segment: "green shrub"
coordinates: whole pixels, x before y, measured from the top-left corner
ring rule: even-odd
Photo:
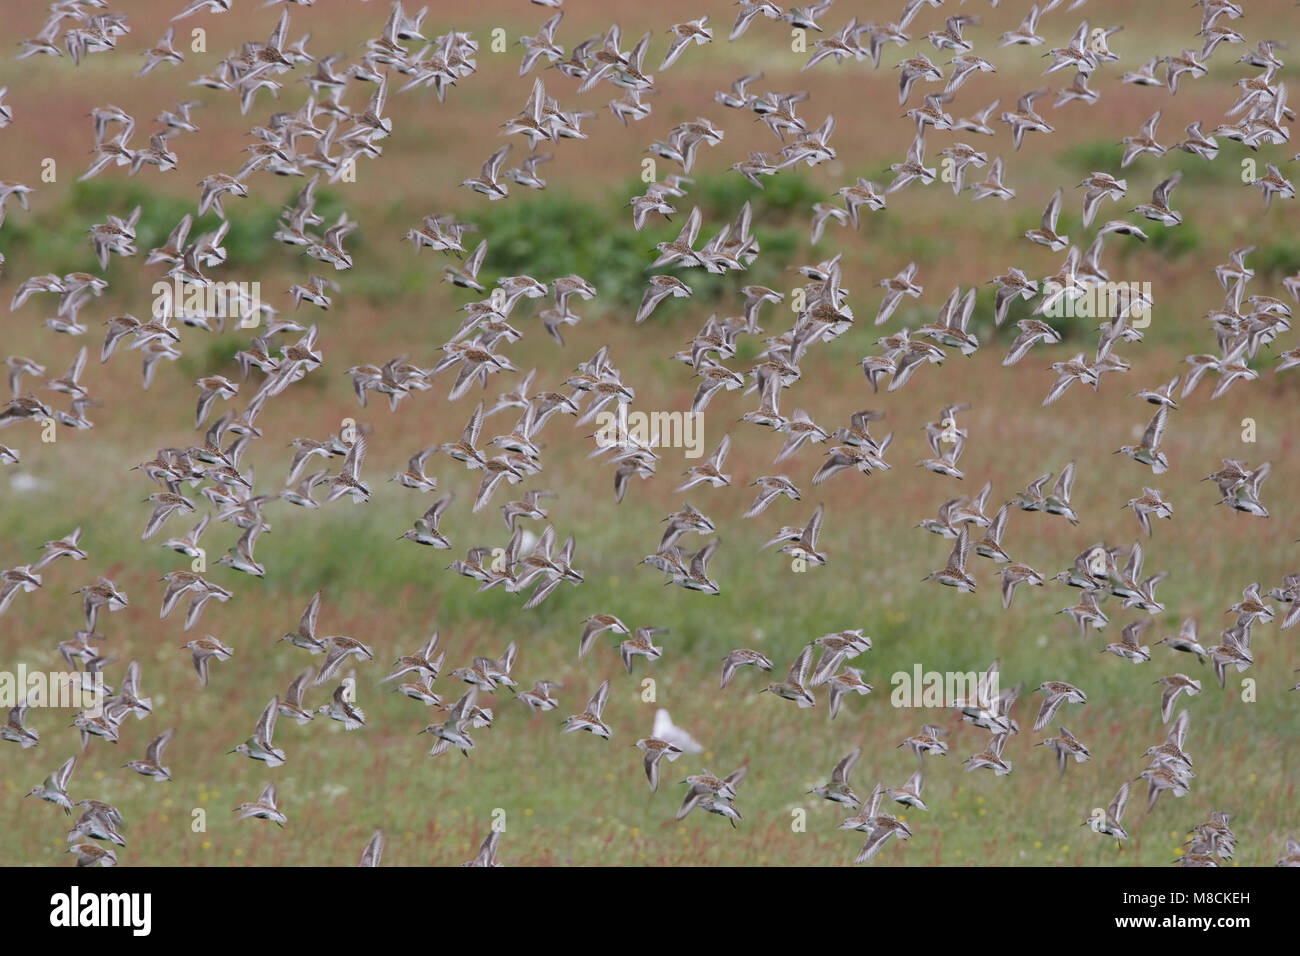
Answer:
[[[1276,278],[1293,275],[1300,270],[1300,241],[1287,238],[1262,244],[1248,257],[1247,262],[1261,277],[1266,276]]]
[[[1169,258],[1178,258],[1197,249],[1200,245],[1200,237],[1197,228],[1185,222],[1177,226],[1166,227],[1158,223],[1151,223],[1149,229],[1146,223],[1142,224],[1149,237],[1148,248]]]
[[[734,295],[742,285],[780,283],[778,261],[787,260],[800,246],[807,216],[820,193],[799,175],[773,177],[774,184],[760,191],[735,174],[699,177],[686,197],[679,200],[671,222],[653,220],[639,233],[628,228],[632,216],[624,198],[642,193],[645,185],[635,180],[612,191],[603,202],[581,201],[561,192],[551,190],[458,214],[458,218],[478,224],[480,235],[490,237],[488,252],[479,279],[486,286],[505,275],[527,273],[542,280],[577,273],[594,284],[599,293],[590,310],[594,312],[635,309],[644,293],[656,244],[675,238],[694,204],[700,206],[704,223],[700,243],[737,216],[746,200],[752,203],[754,233],[763,252],[749,270],[718,277],[698,269],[675,272],[692,288],[695,300],[707,302]]]

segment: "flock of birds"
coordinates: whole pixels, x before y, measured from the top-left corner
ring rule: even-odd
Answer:
[[[197,185],[196,214],[216,213],[222,225],[194,238],[190,213],[144,259],[169,281],[205,289],[226,260],[227,205],[250,195],[256,174],[305,178],[295,202],[284,210],[274,238],[340,273],[354,266],[344,240],[359,226],[345,211],[330,225],[316,211],[316,184],[346,181],[359,161],[378,159],[394,130],[387,95],[432,87],[439,101],[476,74],[479,43],[465,32],[425,36],[426,9],[412,16],[400,1],[358,58],[308,53],[309,33],[291,42],[289,3],[266,41],[249,40],[192,83],[237,100],[242,115],[304,83],[306,100],[254,126],[247,158],[234,173],[208,172]],[[259,328],[236,356],[244,381],[216,374],[199,378],[195,423],[203,441],[169,446],[135,468],[155,486],[141,540],[198,518],[163,547],[195,560],[213,523],[239,528],[238,540],[216,562],[229,572],[266,575],[254,552],[271,504],[314,510],[342,498],[369,501],[366,425],[295,441],[282,488],[255,485],[244,457],[270,404],[324,365],[323,334],[255,298],[235,296],[223,311],[178,304],[172,314],[108,317],[100,363],[129,348],[141,357],[143,389],[195,334],[223,332],[230,318]],[[810,40],[805,71],[851,60],[879,66],[888,47],[900,47],[898,102],[906,107],[918,84],[942,84],[903,114],[916,133],[888,185],[857,178],[811,209],[811,243],[820,243],[830,223],[860,230],[875,212],[940,178],[925,162],[927,133],[1022,138],[1056,129],[1034,106],[1053,92],[1034,88],[1000,114],[998,100],[955,120],[946,105],[996,65],[975,53],[979,16],[956,13],[925,35],[911,24],[944,0],[907,0],[897,20],[833,23],[834,0],[786,10],[767,0],[741,0],[730,41],[767,19],[783,43],[795,29]],[[781,411],[810,351],[864,323],[854,318],[838,255],[801,268],[794,325],[772,336],[747,371],[728,367],[741,336],[761,336],[760,313],[788,293],[750,283],[736,317],[712,318],[676,357],[699,381],[690,410],[701,413],[720,390],[755,392],[758,405],[741,422],[784,436],[775,465],[818,443],[830,449],[808,480],[817,486],[843,471],[884,472],[893,434],[870,433],[885,413],[868,408],[825,428],[801,408]],[[548,299],[537,315],[555,342],[598,291],[585,277],[503,276],[490,289],[479,281],[491,237],[465,245],[478,227],[448,214],[428,214],[405,235],[416,249],[449,254],[443,279],[479,295],[428,368],[400,356],[347,369],[361,407],[376,392],[394,409],[454,368],[447,400],[455,402],[500,373],[520,372],[504,351],[523,337],[514,312],[525,299]],[[418,448],[393,482],[420,495],[437,491],[431,460],[482,473],[472,512],[543,470],[541,430],[559,414],[583,427],[637,396],[604,347],[561,382],[536,387],[529,371],[494,402],[478,401],[459,438]],[[1247,247],[1216,269],[1226,302],[1208,315],[1217,345],[1167,382],[1135,394],[1157,408],[1139,444],[1117,450],[1157,476],[1170,468],[1161,445],[1170,417],[1209,371],[1218,376],[1212,398],[1260,375],[1248,363],[1290,327],[1291,306],[1252,289]],[[476,749],[473,732],[494,725],[493,703],[509,692],[536,713],[560,709],[561,682],[539,678],[525,691],[515,677],[518,644],[447,671],[464,693],[435,692],[446,654],[436,632],[379,680],[441,715],[426,726],[432,756]],[[966,594],[977,590],[971,555],[999,564],[1004,608],[1020,584],[1044,587],[1045,575],[1005,551],[1009,514],[1023,510],[1080,522],[1071,505],[1074,461],[990,508],[992,486],[947,500],[921,527],[953,542],[946,564],[925,579]],[[323,596],[317,592],[284,642],[319,658],[265,704],[248,739],[230,751],[277,768],[290,759],[273,738],[279,716],[305,725],[320,716],[363,729],[357,670],[376,657],[368,643],[318,626]],[[1002,364],[1017,364],[1037,345],[1060,343],[1053,309],[1108,285],[1104,238],[1148,239],[1134,219],[1107,219],[1087,244],[1057,232],[1065,191],[1058,188],[1028,241],[1066,254],[1058,273],[1035,280],[1017,267],[993,278],[998,326],[1015,300],[1037,301]],[[536,607],[561,585],[583,586],[572,533],[561,545],[543,503],[553,493],[536,487],[499,506],[509,535],[503,546],[473,545],[449,569]],[[1177,149],[1214,162],[1222,137],[1268,153],[1290,140],[1280,43],[1260,37],[1241,63],[1240,96],[1220,122],[1188,124],[1179,143],[1159,143],[1160,109],[1124,145],[1118,168]],[[566,81],[564,99],[612,86],[611,114],[627,127],[652,118],[651,32],[626,49],[618,25],[565,49],[562,8],[521,43],[521,77],[546,63]],[[1128,548],[1094,543],[1054,578],[1081,593],[1066,613],[1084,636],[1107,625],[1106,598],[1145,613],[1100,650],[1139,665],[1154,658],[1141,633],[1164,608],[1155,593],[1166,572],[1144,575],[1141,538]],[[780,144],[730,166],[756,187],[791,167],[834,161],[835,116],[806,119],[807,93],[756,90],[764,75],[755,72],[715,95],[716,104],[760,119]],[[1073,72],[1054,105],[1098,103],[1097,83],[1121,57],[1108,44],[1120,29],[1060,20],[1084,0],[1032,5],[1020,26],[982,45],[1045,47],[1046,73]],[[690,298],[689,269],[743,273],[761,254],[748,204],[707,238],[700,205],[692,206],[676,238],[659,244],[651,275],[634,321],[643,322],[668,298]],[[492,201],[508,199],[511,186],[542,190],[543,145],[584,138],[595,111],[562,107],[553,76],[535,78],[522,110],[502,124],[503,136],[525,138],[529,153],[509,168],[510,144],[494,152],[463,187]],[[897,745],[916,755],[919,769],[898,789],[877,784],[864,801],[849,782],[861,748],[846,755],[813,793],[854,812],[839,827],[866,834],[858,863],[913,831],[886,803],[923,811],[923,763],[948,751],[945,729],[929,724]],[[899,390],[924,367],[980,348],[970,326],[977,292],[955,287],[933,323],[884,335],[861,363],[870,389]],[[1272,586],[1246,585],[1232,625],[1203,647],[1195,617],[1161,641],[1168,661],[1210,661],[1217,681],[1253,666],[1252,629],[1282,606],[1281,629],[1300,621],[1300,574]],[[161,112],[146,142],[136,137],[136,119],[111,103],[93,110],[92,160],[82,180],[126,167],[126,175],[178,169],[178,148],[205,103],[189,99]],[[80,346],[64,375],[47,378],[46,364],[21,355],[6,358],[11,397],[0,411],[0,426],[92,428],[87,346]],[[832,720],[850,696],[872,693],[855,662],[873,643],[858,628],[813,639],[765,693],[808,709],[825,687]],[[701,116],[668,129],[646,152],[678,168],[629,199],[634,230],[688,202],[700,146],[719,147],[725,129]],[[1214,54],[1248,41],[1233,27],[1244,11],[1230,0],[1201,0],[1200,47],[1153,58],[1118,81],[1193,95]],[[60,0],[18,57],[113,53],[132,26],[104,0]],[[1095,353],[1055,363],[1046,406],[1077,382],[1096,389],[1101,375],[1130,369],[1113,349],[1140,341],[1150,298],[1126,286],[1108,300]],[[79,865],[113,865],[125,823],[113,805],[69,792],[79,757],[72,756],[29,794],[79,814],[67,838]],[[689,503],[669,517],[659,546],[642,560],[677,587],[718,595],[708,564],[720,545],[713,520]],[[959,714],[989,737],[964,767],[1005,776],[1021,685],[1000,689],[997,661]],[[54,307],[48,329],[74,338],[90,331],[81,316],[109,287],[102,274],[75,272],[22,278],[9,308],[16,313],[31,299]],[[106,576],[81,586],[85,620],[57,652],[89,684],[116,660],[101,649],[100,612],[126,608],[128,596]],[[99,710],[76,716],[83,751],[94,737],[116,743],[128,717],[155,717],[138,661],[131,660]],[[1187,747],[1189,711],[1179,711],[1167,736],[1145,750],[1149,809],[1164,792],[1183,797],[1196,777]],[[954,195],[1014,200],[1006,161],[958,140],[938,152],[951,166]],[[661,656],[656,626],[629,627],[615,615],[595,612],[584,621],[579,657],[611,635],[627,671]],[[0,576],[0,615],[22,594],[42,587],[56,560],[88,561],[78,529]],[[593,450],[611,468],[616,501],[657,471],[659,442],[626,435]],[[191,632],[208,604],[234,595],[203,569],[166,573],[160,617],[187,601],[182,630]],[[1228,508],[1267,519],[1261,488],[1271,464],[1227,459],[1211,478]],[[689,776],[677,819],[697,809],[742,822],[736,799],[748,765],[722,778],[704,770]],[[955,481],[967,435],[955,404],[924,426],[932,455],[918,466]],[[658,790],[662,762],[704,749],[661,710],[651,734],[637,741],[650,790]],[[819,503],[804,522],[781,527],[767,543],[806,568],[829,564],[819,542],[826,511]],[[89,228],[100,273],[114,257],[134,257],[140,207]],[[1214,865],[1235,852],[1228,813],[1218,812],[1193,831],[1180,863]],[[716,39],[708,16],[672,25],[659,73]],[[880,280],[884,292],[872,323],[886,324],[905,298],[924,295],[922,265]],[[1043,682],[1034,732],[1045,731],[1067,705],[1086,705],[1086,691],[1064,679]],[[1126,180],[1100,170],[1080,182],[1085,230],[1103,205],[1126,198]],[[706,460],[689,468],[678,491],[729,487],[727,433]],[[758,475],[746,520],[804,494],[789,474]],[[444,493],[398,539],[439,550],[454,547],[438,526],[454,497]],[[559,728],[607,738],[608,678]],[[186,642],[201,688],[237,651],[210,634]],[[1132,213],[1171,229],[1184,221],[1171,204],[1181,175],[1174,172]],[[172,778],[164,757],[175,728],[160,732],[126,768],[161,782]],[[1180,694],[1197,695],[1203,682],[1165,664],[1157,708],[1167,724]],[[341,284],[318,274],[289,290],[293,306],[329,309]],[[1106,810],[1083,818],[1095,832],[1124,841],[1128,782]],[[1145,535],[1174,509],[1156,487],[1127,502]],[[1065,768],[1092,755],[1063,725],[1041,741]],[[722,663],[724,692],[745,666],[771,672],[776,664],[756,649],[736,648]],[[234,808],[239,817],[287,823],[272,781],[257,799]],[[179,67],[185,60],[170,26],[138,73]],[[1265,204],[1296,195],[1276,160],[1255,181]],[[29,749],[43,741],[19,703],[0,735]],[[0,226],[10,198],[26,209],[30,186],[0,181]],[[174,18],[229,12],[232,0],[195,0]],[[471,865],[496,865],[501,833],[491,832]],[[484,441],[483,424],[503,412],[519,415],[512,428]],[[385,841],[378,831],[363,850],[361,865],[378,865]],[[65,411],[24,386],[30,381],[68,401]],[[1052,48],[1039,31],[1045,16],[1066,41]],[[1277,372],[1300,366],[1300,347],[1282,353]],[[0,127],[20,122],[0,90]],[[1300,844],[1290,840],[1281,863],[1300,866]],[[20,450],[0,444],[0,464],[18,464]],[[330,696],[314,709],[305,702],[320,687]],[[215,406],[247,398],[209,423]],[[1284,286],[1300,300],[1300,274]],[[916,47],[952,56],[938,64]]]

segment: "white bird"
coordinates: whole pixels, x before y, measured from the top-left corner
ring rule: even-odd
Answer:
[[[652,736],[672,745],[685,752],[692,753],[702,752],[704,748],[690,733],[674,724],[667,709],[659,708],[656,713],[652,732]]]

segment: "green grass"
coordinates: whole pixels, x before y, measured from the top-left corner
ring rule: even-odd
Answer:
[[[925,762],[928,814],[906,813],[917,836],[881,857],[887,863],[1167,863],[1209,809],[1231,809],[1243,863],[1269,862],[1287,831],[1292,782],[1286,742],[1297,726],[1286,687],[1296,653],[1272,625],[1257,627],[1258,702],[1242,704],[1240,677],[1221,692],[1208,669],[1156,647],[1154,663],[1135,666],[1098,652],[1102,638],[1080,639],[1057,611],[1078,595],[1059,586],[1020,590],[1010,612],[1000,610],[992,568],[979,563],[980,593],[963,597],[918,580],[946,556],[948,544],[909,526],[957,483],[908,471],[919,446],[904,426],[888,474],[839,476],[800,503],[781,502],[757,522],[737,520],[748,499],[741,493],[691,495],[718,522],[724,543],[710,570],[724,585],[718,598],[668,588],[636,558],[652,549],[672,502],[670,461],[656,483],[635,483],[622,506],[609,501],[607,469],[585,478],[562,425],[546,435],[558,470],[547,482],[568,490],[551,508],[559,533],[575,530],[586,585],[562,588],[538,610],[521,616],[516,597],[499,588],[476,596],[474,583],[442,571],[453,555],[392,540],[429,501],[382,481],[387,460],[366,467],[376,498],[364,507],[337,502],[313,514],[274,504],[257,555],[272,571],[259,581],[211,565],[237,531],[216,525],[208,537],[210,576],[236,592],[229,605],[211,605],[191,636],[156,617],[160,573],[186,564],[137,534],[148,483],[129,473],[113,505],[74,501],[53,519],[57,483],[4,513],[4,540],[34,543],[82,523],[91,563],[51,565],[41,592],[19,596],[6,616],[5,660],[54,667],[46,632],[72,630],[81,612],[71,589],[104,570],[129,592],[131,608],[100,620],[112,652],[141,661],[156,718],[126,724],[118,747],[93,741],[74,777],[73,796],[93,795],[121,806],[131,828],[124,863],[351,863],[375,826],[388,831],[392,864],[447,863],[470,857],[498,808],[506,811],[505,859],[519,863],[843,863],[861,842],[835,830],[838,815],[805,794],[852,745],[867,748],[854,783],[902,783],[915,761],[892,745],[928,722],[949,727],[952,754]],[[1180,477],[1160,486],[1178,504],[1180,521],[1158,523],[1147,566],[1174,572],[1159,593],[1168,606],[1143,641],[1175,631],[1183,613],[1199,615],[1206,636],[1247,575],[1273,582],[1290,568],[1279,527],[1221,513],[1196,477],[1214,463],[1176,421],[1170,441]],[[428,739],[417,734],[435,715],[377,683],[388,661],[412,649],[436,627],[452,667],[519,641],[517,675],[525,685],[540,676],[564,681],[561,712],[534,716],[504,694],[472,757],[427,758]],[[358,636],[375,647],[376,661],[356,668],[369,727],[346,735],[321,718],[302,728],[283,721],[276,733],[291,762],[275,773],[226,751],[246,735],[259,708],[314,658],[277,641],[316,589],[325,590],[322,630]],[[986,441],[963,464],[973,485],[989,474],[1001,496],[1028,476],[1079,456],[1078,506],[1086,522],[1077,532],[1045,516],[1013,512],[1007,538],[1016,557],[1051,574],[1091,540],[1131,541],[1136,523],[1115,510],[1113,481],[1143,481],[1131,462],[1110,478],[1087,436],[1054,434],[1045,419],[1024,437],[1036,453],[1016,467],[996,466]],[[1022,684],[1021,732],[1007,748],[1016,770],[1006,779],[962,773],[961,760],[981,747],[984,736],[952,720],[950,711],[890,707],[893,674],[913,671],[981,671],[998,656],[1006,682]],[[844,627],[863,627],[875,645],[857,664],[877,690],[827,722],[824,694],[811,712],[757,692],[770,677],[746,670],[721,694],[715,684],[720,657],[736,646],[759,647],[783,669],[805,640]],[[1206,692],[1185,702],[1193,717],[1188,742],[1198,773],[1189,799],[1164,798],[1147,818],[1139,786],[1130,813],[1134,838],[1119,850],[1076,824],[1142,768],[1141,751],[1162,739],[1154,678],[1178,669],[1203,679]],[[57,810],[20,796],[76,747],[58,714],[33,713],[43,743],[36,750],[0,749],[0,796],[15,803],[2,857],[10,862],[56,862],[62,837]],[[1095,754],[1061,778],[1029,728],[1038,699],[1031,689],[1046,679],[1072,679],[1090,695],[1058,716]],[[581,618],[597,610],[617,613],[631,625],[668,625],[663,660],[626,675],[607,637],[581,662],[575,658]],[[698,814],[672,824],[683,776],[705,767],[724,774],[747,760],[739,830]],[[666,767],[660,793],[649,795],[632,742],[646,733],[659,704],[706,743],[707,752]],[[828,498],[827,567],[795,575],[784,557],[757,548],[777,524],[801,521],[822,495]],[[612,741],[560,734],[559,721],[610,677]],[[169,756],[176,782],[155,785],[118,768],[156,733],[179,723]],[[200,691],[180,643],[201,632],[218,634],[237,651]],[[474,518],[458,505],[443,526],[460,552],[470,543],[503,545],[507,534],[493,508]],[[285,831],[231,820],[230,807],[251,797],[272,778],[291,823]],[[90,442],[75,449],[87,466],[122,473],[126,452]],[[283,429],[249,449],[257,474],[276,474]],[[473,477],[442,462],[436,471],[463,502],[473,494]],[[1107,601],[1108,639],[1137,615]],[[738,484],[764,465],[742,449],[736,465]],[[730,415],[731,401],[705,420],[708,443]],[[856,555],[857,540],[897,542],[886,552]],[[37,476],[54,480],[51,456],[32,453]],[[962,378],[993,362],[991,353],[950,371]],[[1211,554],[1197,548],[1202,530],[1227,542]],[[1005,383],[978,405],[987,413],[1002,405]],[[195,807],[208,811],[206,833],[188,828]],[[1281,453],[1267,429],[1255,457]],[[792,831],[793,809],[808,810],[807,832]],[[459,683],[445,674],[435,689],[454,697]],[[645,677],[655,678],[655,702],[642,701]],[[796,475],[814,466],[818,455],[800,454]],[[291,839],[328,831],[329,841]],[[590,521],[592,508],[616,520]],[[175,518],[160,537],[183,529]]]

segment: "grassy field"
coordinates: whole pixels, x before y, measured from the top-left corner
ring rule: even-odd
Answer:
[[[230,96],[183,85],[248,37],[266,38],[278,13],[244,1],[237,16],[182,20],[208,29],[208,52],[133,79],[146,46],[179,4],[122,0],[134,31],[110,54],[0,62],[15,124],[0,132],[0,177],[37,187],[26,214],[12,203],[0,234],[0,302],[25,276],[97,269],[85,230],[143,203],[138,256],[112,261],[109,290],[85,309],[91,432],[61,428],[43,445],[35,425],[9,428],[0,440],[22,450],[22,465],[0,468],[0,567],[34,561],[42,542],[81,527],[89,560],[44,568],[44,585],[0,616],[0,669],[64,669],[54,646],[83,624],[79,595],[99,574],[112,578],[131,599],[99,622],[114,684],[132,658],[153,698],[154,717],[124,724],[119,744],[92,741],[69,785],[73,798],[94,797],[120,807],[127,825],[122,865],[352,865],[376,827],[388,835],[385,865],[457,864],[473,855],[499,809],[505,864],[848,865],[862,844],[860,834],[837,832],[840,808],[808,794],[844,753],[863,746],[854,789],[865,796],[876,780],[899,787],[916,767],[898,742],[929,722],[949,729],[950,755],[924,761],[926,813],[902,813],[916,834],[874,865],[1167,865],[1212,809],[1231,812],[1239,865],[1272,864],[1288,836],[1300,836],[1296,632],[1255,626],[1255,666],[1219,689],[1209,664],[1155,646],[1142,666],[1098,652],[1140,613],[1104,603],[1112,625],[1083,639],[1063,614],[1080,593],[1049,580],[1098,540],[1127,547],[1142,534],[1123,504],[1157,486],[1177,510],[1145,541],[1147,574],[1169,570],[1157,594],[1167,609],[1142,636],[1146,645],[1198,619],[1204,644],[1216,643],[1228,609],[1254,580],[1266,589],[1296,570],[1299,378],[1273,375],[1285,338],[1259,355],[1260,376],[1211,403],[1207,383],[1172,414],[1164,447],[1173,466],[1158,478],[1113,450],[1135,440],[1155,409],[1130,396],[1170,378],[1188,353],[1215,351],[1204,315],[1223,293],[1213,276],[1233,248],[1254,244],[1250,292],[1281,295],[1281,278],[1300,269],[1294,202],[1264,203],[1239,175],[1247,150],[1227,140],[1213,164],[1183,154],[1139,158],[1125,198],[1098,218],[1121,217],[1176,167],[1184,223],[1142,245],[1108,237],[1106,264],[1115,280],[1151,282],[1156,307],[1144,342],[1116,348],[1133,369],[1041,409],[1049,368],[1096,343],[1096,331],[1074,322],[1064,343],[999,367],[1016,329],[991,327],[991,287],[982,293],[974,327],[982,348],[924,370],[903,390],[872,395],[858,364],[880,334],[932,321],[951,286],[980,284],[1017,265],[1033,277],[1056,272],[1062,258],[1020,238],[1058,186],[1067,188],[1061,232],[1084,238],[1075,183],[1095,168],[1119,174],[1120,139],[1162,108],[1166,143],[1195,118],[1211,127],[1233,102],[1241,47],[1220,47],[1207,74],[1173,96],[1119,84],[1119,75],[1155,55],[1197,46],[1198,9],[1094,1],[1077,13],[1044,15],[1040,33],[1061,46],[1084,13],[1096,25],[1124,24],[1110,46],[1123,57],[1094,78],[1099,105],[1043,109],[1057,132],[1030,136],[1018,153],[1003,126],[995,138],[964,138],[1006,162],[1014,203],[971,202],[942,185],[908,187],[855,232],[832,224],[815,247],[808,244],[809,208],[858,175],[885,182],[913,137],[895,94],[901,52],[801,73],[786,30],[761,19],[733,45],[730,4],[567,2],[560,32],[565,48],[619,20],[626,43],[657,31],[648,61],[661,59],[667,24],[710,12],[718,36],[657,78],[652,116],[627,130],[601,108],[588,140],[556,147],[544,191],[491,204],[456,187],[500,144],[500,126],[524,105],[517,49],[488,51],[490,30],[503,27],[512,42],[548,15],[520,0],[432,7],[424,32],[469,31],[482,43],[478,70],[438,103],[431,90],[389,94],[394,133],[352,183],[321,189],[320,211],[361,222],[333,308],[294,317],[319,324],[325,365],[268,406],[246,458],[259,493],[275,493],[287,469],[293,437],[325,438],[349,419],[372,428],[365,472],[373,500],[310,511],[269,504],[256,556],[268,569],[262,580],[211,565],[209,578],[234,591],[190,632],[156,614],[165,572],[189,563],[159,545],[190,526],[176,517],[149,541],[139,540],[156,488],[133,465],[195,441],[194,380],[205,373],[239,377],[233,356],[251,332],[184,333],[180,362],[163,364],[147,393],[134,352],[99,365],[99,323],[122,312],[147,313],[154,270],[142,257],[197,200],[196,180],[213,171],[233,172],[270,111],[296,109],[307,90],[293,82],[242,117]],[[654,478],[615,503],[612,468],[587,457],[592,429],[553,419],[542,434],[544,472],[471,515],[478,475],[435,455],[428,468],[457,497],[442,527],[452,553],[394,540],[434,500],[384,481],[427,443],[454,440],[480,396],[489,401],[516,382],[497,375],[484,394],[447,403],[448,377],[389,412],[381,395],[360,409],[344,370],[400,355],[426,367],[473,296],[440,281],[441,254],[420,253],[400,240],[423,214],[446,211],[480,224],[490,278],[525,271],[545,282],[577,270],[600,292],[560,348],[525,301],[513,318],[526,335],[503,351],[538,387],[553,388],[602,345],[636,392],[635,409],[687,410],[697,382],[672,356],[712,314],[738,314],[740,287],[754,280],[789,291],[797,266],[844,252],[845,282],[860,327],[810,352],[783,400],[829,429],[860,408],[886,410],[892,470],[811,485],[825,445],[773,467],[782,436],[737,421],[757,397],[720,392],[704,414],[704,446],[733,437],[727,489],[696,489],[684,496],[714,520],[722,543],[709,572],[722,585],[713,597],[668,586],[639,560],[658,545],[680,472],[693,463],[667,448]],[[704,210],[706,236],[752,198],[763,252],[749,275],[682,277],[698,288],[691,301],[669,300],[643,325],[632,325],[652,247],[675,226],[633,232],[629,209],[646,144],[696,115],[727,131],[716,149],[701,148],[693,194]],[[951,544],[915,526],[956,495],[992,480],[992,506],[1075,459],[1077,527],[1039,513],[1012,512],[1004,545],[1050,579],[1002,610],[993,565],[975,557],[973,596],[920,581],[945,562]],[[515,677],[564,681],[559,711],[535,716],[507,694],[470,757],[426,755],[437,714],[379,684],[435,628],[448,655],[435,691],[454,701],[462,686],[447,674],[476,656],[520,645]],[[323,589],[322,630],[367,641],[376,660],[356,668],[367,727],[354,733],[323,717],[304,727],[280,719],[275,738],[289,762],[274,771],[227,751],[249,734],[266,700],[317,661],[278,639]],[[528,486],[558,493],[548,507],[559,538],[575,535],[582,586],[559,588],[538,610],[444,568],[473,545],[504,546],[508,536],[498,507]],[[68,710],[32,711],[39,747],[0,746],[0,864],[71,865],[63,839],[69,822],[49,803],[23,799],[79,746]],[[746,71],[767,73],[760,89],[809,90],[801,115],[836,115],[837,161],[770,179],[765,193],[727,169],[775,140],[751,116],[723,110],[710,95]],[[891,707],[891,675],[982,670],[999,657],[1004,684],[1024,684],[1005,778],[962,771],[988,738],[949,710]],[[1120,846],[1078,825],[1145,767],[1143,751],[1164,739],[1156,680],[1181,670],[1205,690],[1191,699],[1187,746],[1197,772],[1188,797],[1165,796],[1145,815],[1145,782],[1136,780]],[[323,270],[273,241],[277,210],[301,184],[255,173],[248,198],[227,200],[230,260],[219,278],[262,281],[263,298],[292,310],[284,289]],[[855,663],[876,688],[833,720],[759,692],[810,640],[830,631],[863,627],[875,646]],[[173,139],[180,170],[111,171],[75,184],[88,161],[92,107],[112,102],[145,120],[193,95],[200,132]],[[974,5],[985,22],[968,30],[999,71],[972,79],[947,108],[955,117],[1000,97],[1005,108],[1042,81],[1040,50],[997,50],[1025,4]],[[292,12],[291,38],[310,29],[312,53],[358,55],[388,9],[382,4],[323,0]],[[581,620],[596,612],[667,628],[663,658],[628,675],[607,637],[577,659]],[[1063,775],[1031,729],[1043,680],[1068,680],[1086,691],[1087,705],[1066,704],[1058,721],[1092,749]],[[698,811],[679,823],[680,780],[705,768],[723,775],[746,763],[738,828]],[[664,768],[659,793],[649,793],[634,744],[663,706],[706,746]],[[959,401],[971,402],[962,483],[913,467],[928,452],[922,425]],[[1225,456],[1274,464],[1263,491],[1270,518],[1217,507],[1213,483],[1201,481]],[[28,355],[62,374],[80,343],[51,334],[32,302],[3,319],[5,355]],[[786,558],[758,546],[824,501],[826,567],[795,574]],[[1289,3],[1256,0],[1233,25],[1256,39],[1295,40],[1296,15]],[[925,295],[872,327],[877,281],[917,262]],[[560,733],[561,721],[610,678],[610,741]],[[155,734],[177,727],[167,758],[174,780],[159,785],[122,768]],[[202,690],[181,644],[207,632],[236,649]],[[746,485],[783,469],[804,494],[742,520],[752,498]],[[235,821],[230,809],[275,782],[288,825]],[[720,659],[752,646],[776,662],[772,678],[745,669],[720,693]],[[575,82],[545,70],[547,87],[565,108],[600,109],[609,87],[578,97]],[[895,18],[898,3],[832,10],[831,26],[858,17]],[[210,563],[238,538],[238,529],[215,523],[205,538]],[[35,35],[45,10],[21,4],[12,37]],[[794,321],[787,304],[766,307],[761,324],[778,335]],[[728,365],[744,372],[762,345],[749,338]],[[915,39],[943,25],[927,8],[911,27]],[[483,438],[509,430],[509,412],[488,421]],[[56,183],[40,183],[40,160],[56,159]],[[929,133],[928,164],[953,134]],[[196,807],[206,810],[206,831],[191,826]]]

